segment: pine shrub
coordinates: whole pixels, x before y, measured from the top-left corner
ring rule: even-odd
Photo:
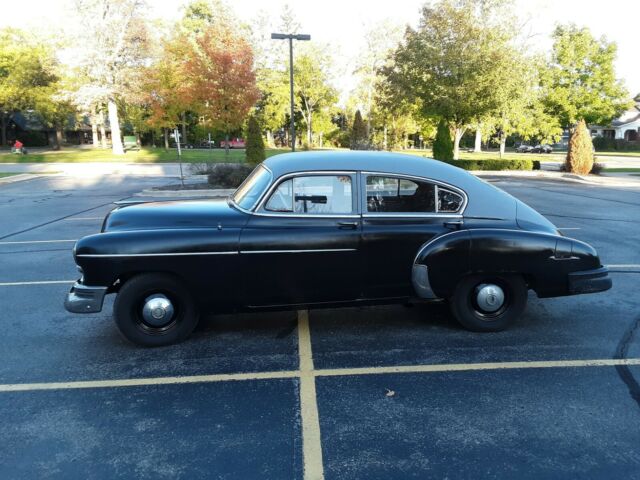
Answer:
[[[454,156],[453,147],[453,143],[451,137],[450,130],[447,124],[444,120],[440,120],[438,125],[435,139],[433,145],[433,157],[438,160],[448,162],[452,161]]]
[[[354,121],[351,134],[350,148],[353,150],[366,150],[370,149],[369,139],[367,138],[366,125],[363,119],[360,111],[358,110],[355,115]]]
[[[570,138],[566,160],[566,171],[582,175],[590,174],[594,163],[593,146],[591,136],[584,120],[580,120]]]
[[[265,160],[265,148],[261,130],[257,120],[253,116],[249,118],[247,130],[246,157],[247,162],[251,164],[257,164]]]

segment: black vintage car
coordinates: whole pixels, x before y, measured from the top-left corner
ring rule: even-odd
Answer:
[[[140,203],[118,206],[105,217],[101,233],[81,238],[74,247],[73,255],[82,275],[66,297],[65,308],[74,313],[100,312],[106,293],[117,293],[114,308],[115,323],[126,338],[140,345],[155,346],[181,341],[192,332],[202,311],[228,312],[267,309],[315,308],[331,306],[447,300],[455,317],[464,327],[477,331],[499,331],[511,324],[525,308],[529,288],[541,298],[603,291],[611,288],[611,281],[595,250],[584,242],[564,237],[547,219],[514,197],[462,170],[438,161],[400,154],[361,152],[279,154],[260,164],[229,199]]]

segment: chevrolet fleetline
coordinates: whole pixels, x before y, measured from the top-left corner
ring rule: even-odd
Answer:
[[[521,201],[465,171],[442,162],[409,155],[373,152],[313,152],[276,155],[258,166],[229,199],[154,202],[119,205],[105,217],[100,233],[79,239],[72,252],[81,274],[65,300],[66,309],[75,313],[101,312],[105,294],[115,293],[114,316],[118,329],[130,341],[148,347],[183,341],[196,327],[201,312],[225,313],[266,309],[293,309],[423,301],[447,301],[455,318],[467,329],[482,332],[503,330],[518,318],[525,307],[530,289],[540,298],[598,292],[611,288],[611,281],[594,248],[581,241],[565,237],[552,223]]]

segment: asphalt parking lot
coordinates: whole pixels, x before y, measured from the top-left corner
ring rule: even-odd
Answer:
[[[291,478],[364,479],[415,478],[640,478],[640,189],[598,187],[557,181],[498,177],[488,179],[540,211],[570,236],[591,243],[611,268],[614,286],[608,293],[541,300],[530,294],[528,308],[513,328],[497,334],[478,334],[461,330],[443,305],[392,306],[206,317],[191,338],[177,346],[144,350],[121,339],[111,320],[111,298],[100,315],[73,316],[63,309],[62,299],[77,275],[70,252],[75,239],[97,231],[112,203],[154,185],[176,182],[165,177],[113,176],[99,178],[46,177],[0,186],[0,472],[0,478],[164,478],[287,479]]]

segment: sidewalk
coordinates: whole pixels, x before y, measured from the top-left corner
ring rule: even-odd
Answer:
[[[178,163],[133,163],[111,162],[88,162],[86,163],[4,163],[0,164],[0,171],[4,173],[58,173],[71,176],[89,176],[116,175],[138,175],[180,177],[180,168]],[[189,164],[185,163],[183,165],[184,176],[190,175]]]

